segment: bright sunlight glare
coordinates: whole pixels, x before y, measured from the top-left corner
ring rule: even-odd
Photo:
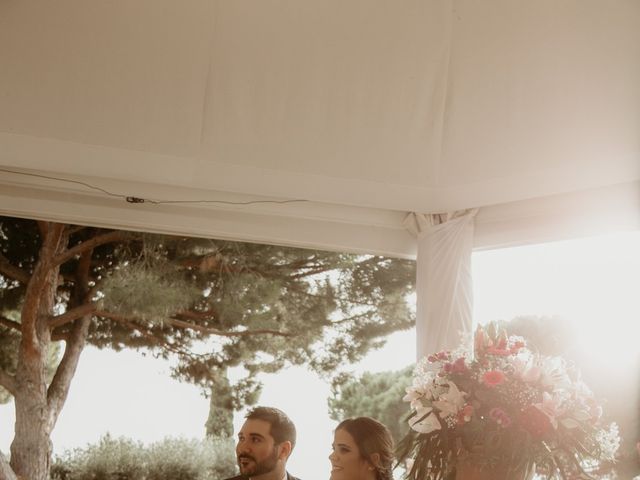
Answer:
[[[604,405],[607,416],[619,424],[622,437],[630,448],[640,439],[639,409],[640,405],[640,279],[640,232],[634,232],[489,251],[477,252],[473,257],[474,297],[474,319],[481,324],[494,320],[510,320],[518,316],[556,316],[567,325],[566,350],[582,373],[584,379]]]
[[[592,351],[592,361],[604,362],[608,366],[626,364],[637,357],[640,332],[640,232],[629,233],[479,252],[473,255],[474,297],[474,319],[482,324],[492,320],[508,320],[520,315],[537,315],[558,316],[567,322],[582,345]]]

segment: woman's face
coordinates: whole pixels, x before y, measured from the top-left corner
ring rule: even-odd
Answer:
[[[344,429],[337,429],[334,434],[334,441],[332,447],[332,452],[329,457],[332,467],[330,480],[366,480],[375,478],[375,473],[372,464],[361,457],[360,451],[352,436]]]

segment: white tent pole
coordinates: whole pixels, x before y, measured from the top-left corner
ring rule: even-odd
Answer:
[[[474,220],[477,210],[472,210],[444,215],[427,215],[412,213],[405,219],[405,226],[418,237],[417,270],[417,280],[416,284],[417,300],[416,330],[418,359],[436,351],[452,349],[458,346],[462,339],[471,339],[473,301],[471,267],[471,255],[473,246]]]

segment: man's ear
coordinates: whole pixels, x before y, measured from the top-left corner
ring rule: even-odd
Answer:
[[[292,451],[292,443],[289,441],[283,441],[279,446],[279,450],[278,459],[286,461],[290,455]]]

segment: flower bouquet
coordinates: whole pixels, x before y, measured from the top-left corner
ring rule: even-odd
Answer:
[[[561,358],[540,356],[529,350],[521,337],[510,337],[492,323],[487,329],[478,328],[474,338],[474,354],[463,349],[433,354],[419,362],[415,369],[413,382],[403,400],[411,403],[410,430],[399,446],[399,461],[409,461],[408,478],[412,480],[467,479],[488,478],[492,480],[530,478],[535,471],[544,478],[561,478],[565,480],[591,477],[588,472],[605,462],[612,462],[620,442],[616,423],[604,428],[601,421],[602,411],[588,387],[580,380],[578,372]]]

